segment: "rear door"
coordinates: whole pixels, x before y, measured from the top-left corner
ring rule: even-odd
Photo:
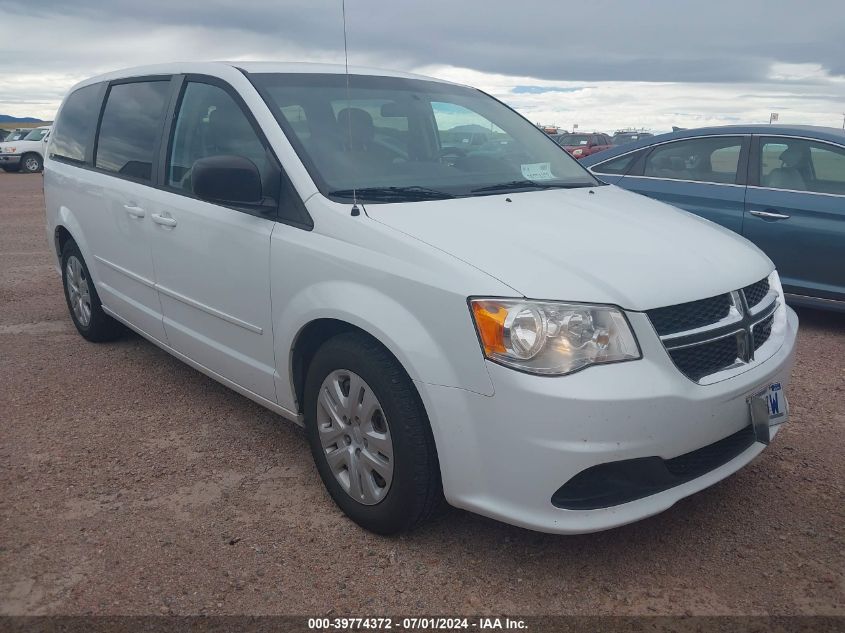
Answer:
[[[94,259],[91,263],[96,267],[97,291],[106,307],[148,335],[161,341],[166,341],[158,297],[150,242],[152,227],[150,223],[152,182],[171,88],[170,76],[139,80],[135,79],[113,82],[108,89],[99,124],[93,160],[94,170],[87,175],[86,197],[89,203],[78,210],[81,224]]]
[[[659,200],[704,217],[737,232],[742,232],[749,137],[741,135],[701,137],[672,141],[654,146],[639,164],[615,183],[630,190]]]
[[[795,294],[841,300],[845,299],[845,147],[827,142],[804,138],[780,136],[755,136],[754,140],[743,235],[761,248],[776,264],[786,291]]]
[[[180,89],[162,176],[162,190],[157,191],[151,215],[157,283],[169,345],[177,351],[234,384],[275,403],[275,371],[270,290],[270,237],[276,223],[280,176],[279,167],[262,134],[240,98],[227,84],[212,78],[188,76]],[[261,172],[264,195],[276,202],[261,210],[222,206],[198,199],[192,191],[191,166],[200,158],[222,155],[242,156],[254,162]]]

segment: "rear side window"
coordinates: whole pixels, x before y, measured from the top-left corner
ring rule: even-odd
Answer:
[[[99,83],[78,89],[68,96],[56,124],[50,148],[50,158],[58,158],[69,162],[84,163],[93,134],[99,112],[102,87]]]
[[[660,178],[715,183],[723,183],[732,184],[736,182],[738,161],[742,145],[742,137],[705,137],[668,143],[656,147],[645,161],[644,176]]]
[[[162,128],[170,82],[165,80],[118,84],[112,86],[107,97],[99,132],[95,162],[97,168],[146,182],[151,181],[153,159],[156,143]]]

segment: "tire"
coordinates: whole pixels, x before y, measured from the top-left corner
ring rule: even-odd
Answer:
[[[93,342],[107,342],[119,338],[125,331],[121,324],[105,313],[83,257],[76,243],[71,239],[64,245],[61,258],[62,268],[62,279],[65,297],[71,318],[78,332],[86,339]]]
[[[308,369],[304,398],[306,432],[314,459],[322,480],[332,498],[348,517],[367,530],[384,535],[410,530],[422,523],[444,504],[439,464],[431,428],[422,403],[410,378],[395,358],[379,343],[363,333],[346,332],[329,339],[318,349]],[[352,385],[361,386],[358,408],[344,408],[342,398],[333,418],[326,407],[330,385],[344,386],[344,372],[350,376],[348,400],[352,401]],[[365,472],[358,470],[361,495],[356,497],[350,492],[355,468],[338,469],[338,456],[349,461],[356,450],[359,456],[355,458]],[[350,433],[339,438],[332,449],[324,445],[342,430]],[[372,407],[375,396],[376,412],[368,418],[363,411]],[[379,473],[368,465],[374,464],[373,454],[379,459]],[[349,425],[340,424],[343,410],[348,416]],[[363,419],[355,424],[353,415],[357,410]],[[392,451],[391,460],[384,459],[384,455]],[[367,495],[366,490],[376,490],[376,495]],[[389,463],[392,472],[388,475],[385,463]]]
[[[29,153],[23,155],[21,159],[20,168],[24,173],[39,173],[43,168],[43,161],[40,155],[36,153]]]

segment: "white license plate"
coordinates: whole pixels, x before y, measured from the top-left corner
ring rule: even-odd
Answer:
[[[751,416],[751,420],[757,440],[765,444],[769,443],[771,435],[770,428],[782,424],[787,420],[788,412],[788,402],[780,382],[772,383],[757,391],[747,398]]]

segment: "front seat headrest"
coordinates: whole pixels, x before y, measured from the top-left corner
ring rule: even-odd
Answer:
[[[804,153],[801,148],[795,146],[791,146],[781,153],[779,157],[784,167],[796,168],[800,165],[804,158]]]
[[[373,140],[375,132],[373,120],[370,114],[364,110],[359,108],[345,108],[338,113],[337,119],[341,134],[343,135],[344,145],[348,145],[350,135],[351,137],[351,149],[356,150],[362,149]]]

